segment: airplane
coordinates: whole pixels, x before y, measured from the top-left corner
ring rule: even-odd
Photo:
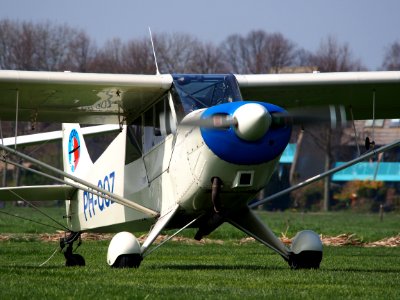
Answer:
[[[0,120],[28,121],[34,124],[39,121],[62,123],[62,131],[2,139],[2,160],[23,167],[9,158],[14,156],[38,165],[47,171],[35,171],[54,180],[58,184],[41,186],[6,187],[0,189],[0,200],[65,200],[68,234],[60,243],[68,266],[85,266],[84,258],[73,251],[73,244],[79,240],[81,232],[116,232],[108,247],[107,264],[115,268],[139,267],[144,257],[153,251],[152,244],[164,229],[176,229],[175,235],[185,228],[197,228],[195,239],[199,240],[227,222],[277,253],[293,268],[319,268],[323,254],[322,244],[318,234],[310,230],[301,231],[294,238],[290,247],[285,246],[249,206],[257,193],[268,183],[290,138],[293,124],[298,118],[301,123],[320,115],[311,108],[329,104],[328,114],[332,124],[346,119],[345,115],[351,115],[353,119],[396,118],[400,109],[400,71],[291,74],[171,74],[136,75],[60,72],[17,71],[1,70],[0,75]],[[18,151],[16,146],[32,144],[62,139],[63,170],[59,170]],[[91,160],[85,141],[85,135],[115,131],[117,136],[95,162]],[[149,231],[142,245],[132,232]],[[303,113],[290,113],[291,108]],[[304,111],[309,111],[312,116],[304,116]],[[97,125],[82,127],[78,124]]]

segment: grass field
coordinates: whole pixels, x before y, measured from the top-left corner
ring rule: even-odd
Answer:
[[[120,298],[159,299],[193,299],[222,298],[226,299],[295,298],[341,298],[394,299],[400,297],[400,247],[391,248],[337,247],[324,247],[324,257],[320,270],[290,270],[285,262],[277,255],[263,246],[255,242],[239,245],[238,240],[244,235],[229,226],[223,226],[210,236],[214,239],[224,239],[224,244],[189,244],[174,242],[169,242],[144,260],[139,269],[114,270],[109,268],[105,261],[108,241],[88,241],[83,244],[78,252],[86,258],[87,267],[64,268],[64,257],[58,253],[44,267],[39,267],[53,252],[57,247],[57,243],[33,240],[28,242],[21,238],[23,233],[55,232],[40,225],[27,225],[25,221],[15,220],[1,214],[0,219],[0,233],[13,232],[12,240],[0,242],[0,299],[76,298],[87,299],[97,298],[112,299]],[[371,241],[399,234],[400,215],[394,214],[385,215],[383,222],[379,222],[379,216],[354,214],[346,213],[312,214],[290,213],[266,213],[260,214],[276,233],[285,232],[291,237],[299,230],[308,228],[327,235],[336,235],[342,233],[354,233],[365,241]],[[31,211],[26,209],[6,208],[10,212],[33,217]],[[61,220],[62,213],[61,209],[45,209],[53,216]],[[189,236],[193,233],[189,230],[183,234]],[[45,221],[40,215],[38,219]]]

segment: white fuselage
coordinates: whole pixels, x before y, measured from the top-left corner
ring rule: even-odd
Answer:
[[[156,211],[162,215],[179,203],[181,213],[190,216],[196,216],[214,208],[211,199],[211,181],[213,177],[219,177],[222,182],[220,197],[224,207],[239,207],[252,199],[257,192],[265,186],[272,174],[280,157],[266,163],[255,165],[238,165],[227,162],[215,155],[205,144],[200,131],[199,127],[180,127],[176,133],[168,136],[140,158],[126,165],[124,149],[127,141],[126,134],[126,126],[109,146],[103,154],[92,166],[87,168],[87,180],[103,188]],[[76,196],[76,201],[67,201],[67,213],[70,217],[69,226],[72,231],[89,231],[111,232],[124,230],[137,231],[148,230],[156,220],[132,209],[80,190]],[[246,173],[246,182],[241,182],[239,177]]]

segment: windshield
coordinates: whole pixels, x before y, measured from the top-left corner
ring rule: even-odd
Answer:
[[[227,75],[185,75],[173,74],[175,93],[180,99],[175,99],[176,105],[180,104],[181,105],[185,115],[195,110],[209,107],[228,102],[241,101],[242,99],[236,79],[233,74]]]

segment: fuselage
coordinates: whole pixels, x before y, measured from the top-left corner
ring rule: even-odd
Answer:
[[[139,115],[135,116],[94,164],[88,175],[90,181],[123,197],[164,214],[177,204],[179,205],[179,216],[183,221],[217,209],[211,199],[213,178],[218,178],[220,183],[218,206],[228,210],[239,209],[253,199],[257,192],[267,184],[278,163],[281,154],[289,142],[291,127],[285,124],[277,125],[271,124],[270,116],[277,112],[282,113],[283,109],[274,105],[252,101],[242,101],[234,75],[187,75],[183,76],[175,75],[173,88],[156,103]],[[68,202],[70,212],[75,210],[69,223],[72,230],[77,231],[88,230],[105,232],[122,230],[139,231],[148,230],[155,220],[141,213],[108,200],[97,198],[89,193],[78,192],[76,196],[81,200]],[[229,117],[236,120],[236,124],[219,128],[205,127],[194,125],[184,125],[186,120],[197,121],[215,116]],[[261,116],[254,124],[250,122],[259,111]],[[178,222],[172,222],[178,226],[186,225]],[[264,113],[268,119],[262,120]]]

